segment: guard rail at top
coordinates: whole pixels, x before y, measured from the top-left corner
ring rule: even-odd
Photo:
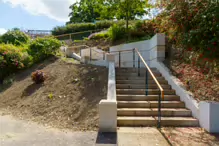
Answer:
[[[69,36],[69,39],[72,39],[72,35],[82,34],[85,33],[89,33],[98,32],[103,30],[105,29],[97,29],[95,30],[90,30],[78,32],[70,33],[60,35],[56,35],[53,37],[58,38],[68,36]]]

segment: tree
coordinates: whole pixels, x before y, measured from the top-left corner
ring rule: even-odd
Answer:
[[[147,11],[146,10],[148,0],[82,0],[79,2],[77,2],[70,6],[70,8],[72,11],[69,15],[71,20],[67,23],[74,23],[89,22],[93,22],[96,20],[107,20],[118,19],[116,20],[124,19],[128,18],[128,20],[133,20],[138,18],[136,17],[141,17],[145,15]]]
[[[95,20],[99,20],[100,18],[103,7],[103,1],[101,0],[82,0],[79,2],[77,2],[71,5],[70,8],[73,11],[69,14],[70,18],[70,21],[66,23],[77,23],[90,22],[94,22]]]

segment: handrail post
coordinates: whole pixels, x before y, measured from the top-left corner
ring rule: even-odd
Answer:
[[[82,49],[80,47],[80,57],[82,53],[81,52]]]
[[[140,57],[138,57],[138,76],[140,76]]]
[[[92,49],[90,47],[90,63],[92,59]]]
[[[133,68],[135,68],[135,49],[133,49]]]
[[[119,69],[121,65],[121,51],[119,51]]]
[[[159,94],[158,97],[159,97],[158,102],[158,120],[157,127],[160,128],[161,126],[161,93],[162,95],[161,91],[157,93]]]
[[[146,75],[145,73],[146,79],[146,95],[148,95],[148,80],[149,76],[148,78],[148,72],[146,68]]]
[[[103,60],[105,60],[105,53],[103,51]]]

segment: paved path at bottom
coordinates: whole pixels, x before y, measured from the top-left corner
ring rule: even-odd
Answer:
[[[119,128],[117,133],[101,133],[89,131],[85,132],[70,132],[62,131],[55,129],[47,128],[34,123],[15,119],[9,116],[0,116],[0,146],[168,146],[167,142],[160,132],[155,128]]]

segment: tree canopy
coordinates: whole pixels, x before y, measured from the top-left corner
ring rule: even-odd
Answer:
[[[125,18],[128,12],[128,16],[129,20],[133,20],[143,16],[147,13],[146,9],[148,6],[147,4],[148,0],[82,0],[79,2],[77,2],[71,5],[70,8],[72,10],[70,14],[69,13],[70,19],[70,21],[66,23],[78,23],[89,22],[93,22],[96,20],[110,20],[115,19],[119,20]]]

